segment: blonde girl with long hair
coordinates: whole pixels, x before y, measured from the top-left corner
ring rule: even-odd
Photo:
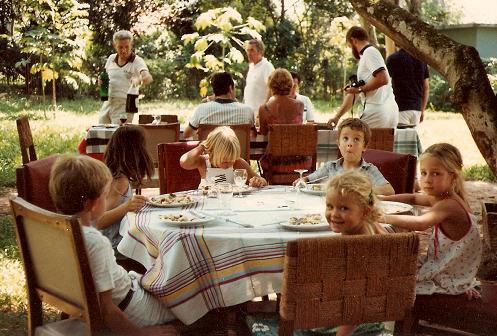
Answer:
[[[438,293],[455,295],[466,293],[469,298],[478,297],[479,293],[474,290],[476,273],[481,259],[481,241],[476,219],[472,214],[467,201],[461,174],[463,164],[461,154],[457,148],[447,143],[440,143],[429,146],[420,158],[420,185],[423,193],[417,194],[403,194],[380,197],[385,200],[398,201],[411,204],[432,207],[429,211],[419,216],[391,215],[385,216],[384,221],[395,226],[411,230],[422,231],[432,228],[427,254],[420,256],[416,290],[417,294],[427,295]]]

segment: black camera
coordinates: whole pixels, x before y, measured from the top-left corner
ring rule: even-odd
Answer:
[[[352,75],[349,77],[350,87],[352,87],[357,88],[365,85],[365,84],[364,80],[360,80],[358,81],[357,75]]]

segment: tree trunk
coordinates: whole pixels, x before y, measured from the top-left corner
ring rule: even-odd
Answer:
[[[492,89],[484,67],[478,53],[475,48],[460,44],[440,33],[433,27],[420,20],[411,14],[386,0],[350,0],[357,13],[366,19],[382,32],[394,40],[397,45],[405,49],[414,56],[428,64],[441,74],[449,83],[453,90],[453,102],[460,107],[462,114],[479,149],[495,176],[497,176],[497,99]],[[438,132],[443,130],[432,130]]]
[[[422,16],[421,15],[421,0],[409,0],[408,3],[408,11],[412,14],[418,17]],[[398,6],[398,3],[397,4]]]
[[[369,42],[376,47],[378,47],[378,42],[375,27],[365,19],[361,17],[360,19],[361,25],[367,32],[369,37]]]

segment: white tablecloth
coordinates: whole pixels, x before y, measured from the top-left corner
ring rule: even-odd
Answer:
[[[287,231],[283,229],[279,223],[298,213],[324,213],[325,205],[324,197],[286,192],[284,187],[273,187],[256,192],[244,198],[233,198],[232,207],[236,211],[234,216],[219,217],[204,226],[189,228],[179,228],[162,223],[158,215],[178,211],[178,209],[159,208],[148,205],[135,215],[129,215],[121,225],[122,241],[117,248],[121,253],[140,262],[149,270],[141,280],[143,287],[162,299],[179,319],[186,324],[192,323],[212,309],[239,304],[260,296],[280,292],[286,242],[303,237],[331,236],[336,234],[330,231],[310,232]],[[220,204],[217,199],[205,198],[192,207],[208,215],[218,216]],[[231,222],[226,222],[225,218],[243,224],[251,224],[254,228],[246,228]],[[289,211],[289,201],[294,201],[296,209]]]

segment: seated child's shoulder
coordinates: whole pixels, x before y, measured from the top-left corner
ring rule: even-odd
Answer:
[[[110,243],[108,239],[97,229],[93,227],[89,226],[82,226],[82,232],[85,240],[85,244],[88,250],[90,250],[93,248],[100,248],[105,245],[109,245]]]

